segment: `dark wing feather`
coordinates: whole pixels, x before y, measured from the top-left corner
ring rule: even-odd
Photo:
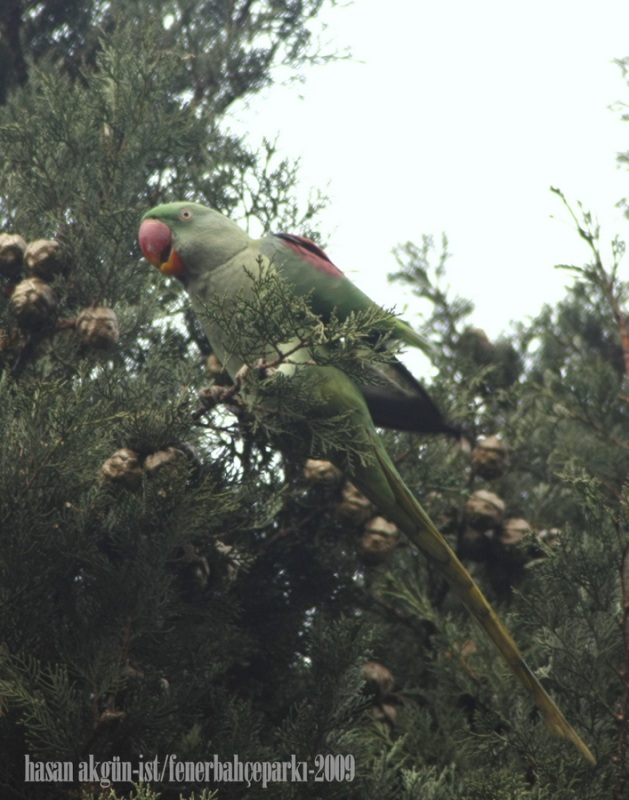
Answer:
[[[364,397],[375,425],[381,427],[403,431],[427,434],[445,434],[457,438],[461,438],[461,430],[449,424],[429,394],[402,363],[396,359],[391,365],[380,369],[373,367],[368,368],[366,377],[368,382],[357,384]]]

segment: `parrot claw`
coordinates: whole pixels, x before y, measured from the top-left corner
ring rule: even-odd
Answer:
[[[201,407],[193,413],[193,419],[196,421],[213,409],[220,405],[225,405],[235,416],[239,416],[242,412],[242,402],[239,398],[235,396],[238,389],[236,385],[226,387],[220,386],[212,386],[198,392],[198,397],[201,403]]]
[[[247,374],[248,374],[250,367],[245,363],[237,372],[234,378],[234,382],[237,387],[241,387],[244,383]]]
[[[261,359],[256,365],[256,370],[258,370],[259,376],[262,380],[263,379],[270,377],[279,371],[276,367],[269,364]]]
[[[253,368],[257,371],[259,379],[264,379],[276,373],[277,369],[270,363],[260,358]],[[235,384],[239,389],[243,387],[245,383],[247,375],[252,368],[245,364],[238,371],[235,376],[234,381]]]

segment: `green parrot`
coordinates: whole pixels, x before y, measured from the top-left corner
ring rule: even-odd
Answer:
[[[568,738],[588,761],[594,764],[596,759],[531,671],[512,637],[461,562],[401,478],[376,431],[376,426],[411,431],[459,435],[458,430],[448,425],[425,390],[396,358],[382,367],[371,367],[373,380],[358,383],[337,367],[313,363],[311,351],[292,340],[282,345],[282,351],[291,356],[278,360],[277,369],[290,377],[299,372],[316,384],[316,415],[322,419],[342,416],[355,438],[370,453],[369,459],[348,459],[340,448],[318,453],[349,473],[349,477],[385,516],[392,521],[443,575],[458,598],[494,645],[521,684],[529,691],[553,733]],[[341,321],[354,312],[372,309],[375,303],[350,282],[321,249],[307,238],[286,234],[269,235],[256,240],[219,212],[194,203],[179,202],[154,207],[143,216],[139,231],[139,241],[144,257],[164,274],[176,277],[184,286],[207,335],[212,349],[233,380],[238,383],[247,365],[252,366],[267,353],[264,342],[246,342],[250,352],[244,360],[241,347],[236,348],[211,311],[213,302],[241,304],[254,291],[252,277],[259,276],[263,266],[276,271],[298,296],[306,298],[313,312],[325,323],[334,312]],[[390,338],[428,352],[429,346],[407,323],[392,317]]]

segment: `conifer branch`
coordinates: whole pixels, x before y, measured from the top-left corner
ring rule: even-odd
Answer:
[[[593,256],[593,263],[587,267],[565,267],[584,275],[601,288],[607,300],[618,330],[623,356],[625,377],[629,376],[629,333],[626,316],[621,306],[616,276],[620,260],[624,254],[624,245],[617,237],[613,242],[612,247],[614,262],[610,273],[605,269],[599,245],[600,231],[599,225],[593,222],[591,214],[580,209],[583,215],[583,224],[561,190],[555,187],[551,187],[551,191],[559,196],[573,220],[579,235],[587,244]]]
[[[620,580],[622,607],[622,612],[617,621],[622,635],[624,656],[624,664],[615,670],[621,682],[622,690],[619,702],[619,710],[614,714],[618,727],[618,746],[616,755],[613,759],[617,772],[617,785],[615,791],[615,797],[619,799],[625,797],[628,783],[627,768],[627,763],[629,740],[629,602],[629,546],[625,546],[622,552],[620,564]]]

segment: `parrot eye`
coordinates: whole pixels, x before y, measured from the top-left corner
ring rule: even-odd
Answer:
[[[192,219],[193,217],[193,213],[190,209],[186,208],[185,208],[181,210],[179,214],[179,218],[183,221],[188,221]]]

